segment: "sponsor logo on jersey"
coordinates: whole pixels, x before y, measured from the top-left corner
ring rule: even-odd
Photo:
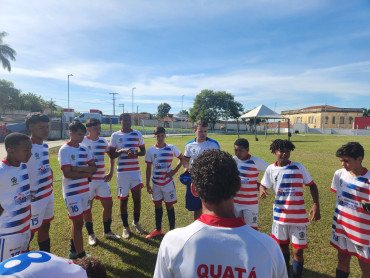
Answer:
[[[72,153],[71,158],[72,160],[76,160],[74,153],[73,155]]]
[[[20,205],[26,202],[28,198],[23,193],[19,193],[15,196],[14,197],[14,202],[16,205]]]
[[[300,232],[299,235],[299,236],[301,240],[305,239],[305,233],[304,232]]]
[[[40,157],[39,153],[35,153],[34,155],[36,160],[40,159]]]
[[[42,175],[48,172],[48,167],[47,167],[44,165],[42,165],[39,169],[39,174]]]
[[[92,148],[89,144],[88,148],[91,152]]]
[[[157,154],[152,155],[155,157],[153,158],[157,158]]]
[[[12,177],[11,179],[12,185],[13,186],[18,184],[17,179],[16,177]]]
[[[194,154],[196,154],[196,149],[194,148],[190,150],[192,151],[191,152]]]

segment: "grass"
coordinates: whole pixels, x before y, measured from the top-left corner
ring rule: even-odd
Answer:
[[[308,226],[308,249],[304,252],[305,262],[303,277],[334,277],[337,259],[337,251],[330,244],[331,225],[335,204],[335,195],[330,190],[331,183],[334,172],[341,167],[339,160],[335,156],[336,150],[342,145],[350,141],[359,141],[369,153],[370,147],[370,141],[368,137],[341,136],[331,135],[293,135],[292,140],[296,147],[291,156],[291,160],[300,162],[305,166],[319,188],[321,212],[322,219]],[[93,211],[94,223],[94,229],[99,241],[96,247],[87,246],[87,233],[84,227],[84,241],[85,249],[88,253],[101,259],[105,264],[108,271],[109,277],[152,277],[159,245],[162,237],[153,239],[145,239],[145,235],[140,235],[134,232],[129,240],[112,241],[104,239],[102,235],[103,229],[101,214],[101,206],[98,201],[94,201]],[[57,149],[52,149],[50,161],[54,173],[55,211],[55,218],[51,224],[51,252],[67,258],[69,249],[70,223],[62,196],[61,173],[57,157]],[[185,209],[185,187],[178,180],[179,172],[175,178],[178,202],[175,206],[177,227],[185,226],[191,223],[193,215]],[[261,158],[270,163],[275,162],[275,157],[269,152],[269,144],[278,136],[270,136],[265,139],[261,136],[259,141],[255,141],[253,136],[242,136],[250,141],[250,153]],[[142,204],[141,221],[143,228],[150,233],[155,227],[154,216],[154,207],[149,194],[143,189],[142,194]],[[267,199],[260,202],[259,227],[261,232],[269,234],[272,222],[272,207],[274,196],[270,188],[270,195]],[[122,224],[119,211],[119,202],[116,196],[116,174],[110,183],[114,202],[112,230],[117,234],[122,235]],[[231,135],[211,135],[210,137],[217,140],[223,150],[233,153],[233,143],[238,137]],[[167,137],[167,143],[173,144],[183,151],[186,142],[194,138],[194,136]],[[361,277],[357,258],[351,258],[351,277]],[[311,209],[312,201],[309,188],[304,188],[307,212]],[[145,163],[144,158],[140,156],[140,163],[143,181],[145,179]],[[163,219],[163,228],[164,232],[168,231],[168,221],[165,211]],[[154,144],[154,139],[144,139],[147,149]],[[31,244],[31,250],[38,250],[35,239]],[[365,159],[364,166],[370,169],[370,163]],[[132,202],[130,198],[128,211],[132,212]],[[132,222],[132,213],[129,213],[129,221]]]

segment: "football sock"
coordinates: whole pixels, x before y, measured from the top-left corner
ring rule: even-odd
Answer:
[[[337,269],[336,270],[336,278],[347,278],[349,277],[349,273],[347,273],[341,270]]]
[[[303,266],[304,262],[300,262],[296,261],[293,257],[293,278],[300,278],[302,275],[303,270]]]
[[[290,253],[283,253],[284,259],[286,264],[287,274],[288,272],[288,277],[290,277],[290,265],[289,267],[290,259]]]
[[[127,213],[125,214],[121,214],[121,217],[123,224],[124,227],[128,227],[129,226],[128,223],[128,214]]]
[[[174,208],[170,210],[167,210],[167,213],[169,222],[169,226],[170,230],[173,230],[175,227],[175,212]]]
[[[76,253],[76,250],[74,244],[73,239],[70,239],[70,252],[75,253]]]
[[[140,213],[134,213],[134,223],[138,223],[140,219]]]
[[[112,220],[111,218],[106,221],[103,221],[104,229],[104,233],[108,233],[111,232],[111,226]]]
[[[156,208],[155,211],[155,227],[157,230],[158,231],[162,230],[162,222],[163,212],[163,208]]]
[[[40,252],[41,251],[42,251],[50,253],[50,237],[49,239],[42,242],[38,242]]]
[[[77,258],[80,258],[78,259],[85,257],[86,255],[85,251],[81,252],[83,253],[77,254]]]
[[[93,223],[91,222],[87,222],[86,221],[85,226],[89,235],[94,234],[93,227]]]

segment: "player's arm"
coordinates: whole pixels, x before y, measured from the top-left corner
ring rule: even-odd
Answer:
[[[109,153],[108,151],[108,156],[112,159],[116,159],[118,157],[123,153],[128,153],[129,149],[128,148],[124,149],[116,150],[116,148],[110,148]]]
[[[70,166],[65,166],[67,167],[62,167],[62,171],[65,178],[76,179],[90,177],[93,175],[91,173],[83,172],[72,171],[72,167]]]
[[[182,162],[183,156],[178,157],[179,160],[177,166],[176,165],[175,169],[171,169],[171,172],[170,170],[167,174],[166,172],[166,177],[171,177],[175,175],[181,167],[183,165]]]
[[[267,192],[267,188],[265,188],[261,183],[259,186],[259,195],[261,199],[263,199],[268,198],[266,197],[270,194]]]
[[[314,183],[313,182],[310,186],[310,190],[313,200],[313,205],[310,211],[309,215],[312,215],[311,221],[316,221],[321,219],[319,203],[319,195],[317,185]]]
[[[112,181],[111,180],[114,172],[114,168],[115,162],[114,164],[114,159],[113,159],[109,157],[109,162],[110,166],[109,171],[107,175],[105,175],[104,180],[106,182]]]
[[[185,172],[189,172],[190,174],[190,167],[189,169],[190,161],[190,157],[183,156],[182,160],[182,164],[184,168]]]
[[[1,216],[4,210],[2,206],[0,204],[0,216]]]
[[[145,145],[141,146],[139,146],[140,151],[137,153],[137,156],[144,156],[146,153]]]
[[[152,189],[150,185],[151,173],[152,172],[151,169],[152,165],[151,163],[147,163],[146,172],[146,188],[148,193],[151,194],[152,194]]]

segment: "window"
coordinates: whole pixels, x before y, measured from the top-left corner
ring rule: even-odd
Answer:
[[[335,124],[335,116],[333,116],[332,119],[332,124]]]
[[[344,117],[340,117],[340,124],[344,124]]]
[[[326,116],[325,117],[325,124],[328,124],[328,118],[330,117]]]
[[[353,117],[349,117],[349,124],[352,124],[353,120]]]

